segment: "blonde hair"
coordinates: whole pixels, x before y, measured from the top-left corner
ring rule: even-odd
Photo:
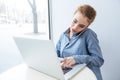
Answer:
[[[96,16],[96,12],[94,8],[87,4],[85,4],[83,5],[78,7],[74,13],[74,14],[78,12],[83,13],[81,14],[88,18],[88,21],[90,25],[94,20]]]

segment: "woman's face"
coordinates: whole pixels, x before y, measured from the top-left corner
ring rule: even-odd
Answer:
[[[70,27],[70,31],[73,35],[74,34],[78,33],[82,31],[87,27],[88,27],[89,23],[87,17],[83,16],[80,12],[78,12],[74,14],[72,22]]]

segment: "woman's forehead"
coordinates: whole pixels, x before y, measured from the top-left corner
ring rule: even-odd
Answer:
[[[83,15],[81,14],[83,13],[77,12],[76,12],[73,17],[73,19],[77,20],[79,23],[84,24],[90,24],[88,22],[88,18]]]

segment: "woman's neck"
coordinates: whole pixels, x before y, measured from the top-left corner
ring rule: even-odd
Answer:
[[[71,31],[69,34],[69,38],[71,39],[73,35],[73,33]]]

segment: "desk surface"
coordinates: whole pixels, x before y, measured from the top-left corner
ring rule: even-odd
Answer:
[[[1,75],[0,73],[0,80],[57,80],[49,76],[39,72],[28,67],[27,66],[26,64],[21,64],[19,65],[18,65],[12,68],[7,71],[2,73]],[[72,78],[71,80],[97,80],[95,76],[91,70],[87,67],[84,68],[84,69],[80,71],[77,75]]]

